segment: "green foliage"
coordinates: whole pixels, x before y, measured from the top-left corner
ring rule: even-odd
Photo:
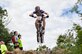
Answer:
[[[48,47],[45,45],[41,46],[40,46],[35,50],[38,51],[42,51],[47,49]]]
[[[81,17],[82,17],[82,13],[79,12],[82,11],[82,10],[78,10],[79,7],[77,6],[82,4],[82,0],[77,0],[77,1],[73,7],[71,11],[71,12],[75,12]]]
[[[63,35],[60,35],[58,39],[57,40],[57,46],[53,48],[52,53],[55,54],[82,54],[82,27],[80,25],[76,24],[74,24],[73,29],[69,30],[68,31],[68,32]],[[75,38],[74,35],[75,33],[76,33]],[[74,34],[73,31],[75,32]],[[62,53],[59,53],[60,52]]]
[[[13,51],[14,49],[14,45],[11,43],[7,43],[7,47],[9,51]]]
[[[1,6],[0,9],[0,39],[1,41],[2,39],[9,48],[9,44],[7,44],[11,42],[11,37],[8,31],[8,30],[3,23],[4,16],[8,17],[6,16],[9,16],[7,14],[7,10],[2,8]]]
[[[82,0],[77,0],[77,4],[80,3],[81,5],[82,1]]]
[[[82,54],[82,28],[79,24],[75,24],[74,22],[73,26],[74,25],[72,29],[71,30],[67,30],[69,31],[63,35],[60,35],[58,39],[57,40],[57,46],[53,48],[52,53],[53,54]],[[81,17],[82,17],[82,13],[79,13],[78,6],[78,4],[82,4],[82,0],[77,0],[77,4],[76,2],[74,6],[71,11],[71,12],[75,12]],[[82,20],[82,19],[81,18],[81,20]],[[73,33],[74,32],[76,33]],[[63,51],[62,52],[62,50],[63,50]],[[62,53],[59,53],[60,52]]]

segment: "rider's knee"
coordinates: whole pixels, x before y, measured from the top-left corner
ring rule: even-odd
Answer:
[[[45,18],[43,18],[43,22],[45,22]]]

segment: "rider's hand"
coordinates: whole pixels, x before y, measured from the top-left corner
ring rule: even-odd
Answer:
[[[46,18],[49,18],[49,16],[46,16]]]
[[[36,15],[32,14],[28,15],[35,18],[36,18]]]
[[[49,18],[49,14],[45,12],[44,14],[44,18]]]
[[[29,16],[34,17],[31,13]]]
[[[33,16],[34,18],[38,18],[38,17],[35,13]]]
[[[45,18],[49,18],[49,16],[42,16]]]
[[[34,16],[34,18],[39,18],[39,16]]]

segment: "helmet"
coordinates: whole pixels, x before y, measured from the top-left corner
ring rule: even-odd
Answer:
[[[40,9],[39,5],[38,7],[37,5],[35,8],[36,11],[39,11]]]

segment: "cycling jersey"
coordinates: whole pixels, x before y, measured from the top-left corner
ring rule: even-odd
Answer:
[[[38,11],[34,11],[33,14],[36,14],[38,16],[42,16],[43,18],[44,14],[43,16],[44,11],[42,10]]]

